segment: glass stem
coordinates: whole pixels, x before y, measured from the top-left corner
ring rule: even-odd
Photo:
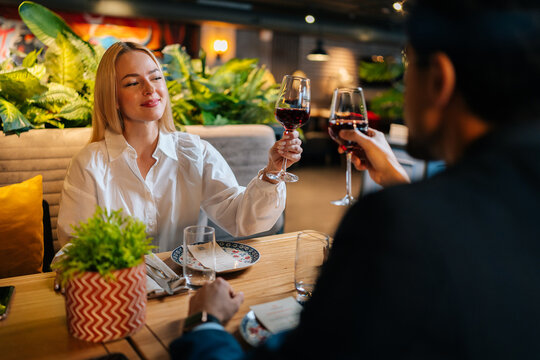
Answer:
[[[287,159],[284,157],[283,157],[281,173],[286,173],[287,167]],[[289,133],[289,130],[285,129],[284,134],[284,135]]]
[[[352,199],[351,178],[351,166],[352,152],[348,151],[346,153],[346,159],[347,163],[346,168],[346,194],[347,198]]]
[[[284,158],[283,157],[282,166],[281,172],[284,173],[286,172],[287,168],[287,160],[288,159]]]

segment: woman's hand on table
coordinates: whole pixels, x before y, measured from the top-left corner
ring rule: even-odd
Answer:
[[[370,177],[378,184],[384,187],[401,183],[409,183],[410,180],[405,170],[398,161],[396,157],[382,132],[369,128],[367,135],[357,130],[340,130],[340,137],[347,140],[356,142],[363,151],[363,153],[353,151],[352,162],[357,170],[368,170]]]
[[[204,311],[218,318],[222,324],[226,324],[235,314],[244,300],[244,294],[241,292],[235,293],[230,284],[222,278],[218,278],[214,281],[206,284],[192,297],[191,296],[188,316],[200,312]]]

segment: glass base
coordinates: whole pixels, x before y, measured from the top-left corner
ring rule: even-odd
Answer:
[[[296,182],[298,181],[298,177],[292,173],[280,171],[278,172],[267,172],[266,175],[269,179],[277,181],[291,182]]]
[[[331,204],[339,206],[349,206],[353,205],[356,201],[352,196],[345,195],[342,199],[333,201],[331,201]]]

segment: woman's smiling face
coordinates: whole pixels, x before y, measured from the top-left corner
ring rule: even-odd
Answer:
[[[116,72],[118,107],[123,116],[123,121],[146,122],[157,121],[163,116],[168,98],[168,91],[164,77],[159,66],[154,62],[152,58],[142,51],[129,51],[119,56],[115,63]]]

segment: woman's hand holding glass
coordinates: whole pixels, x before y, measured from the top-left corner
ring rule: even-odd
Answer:
[[[286,160],[286,166],[288,167],[297,162],[301,159],[301,154],[303,150],[301,146],[301,142],[298,131],[295,130],[291,131],[286,131],[280,140],[275,142],[269,151],[269,157],[268,164],[265,171],[277,173],[281,170],[284,160]],[[276,184],[279,180],[273,180],[267,179]]]
[[[352,162],[357,170],[368,170],[370,177],[378,184],[385,187],[401,183],[408,183],[410,180],[405,170],[398,161],[396,157],[382,132],[369,128],[367,131],[367,135],[358,130],[341,130],[339,136],[344,139],[355,142],[364,152],[358,155],[355,149],[352,154]]]
[[[295,76],[285,75],[282,81],[279,92],[278,99],[275,106],[275,117],[281,123],[285,129],[285,135],[295,131],[295,129],[303,125],[309,120],[310,110],[310,79]],[[282,166],[280,171],[269,171],[264,175],[268,178],[275,181],[294,182],[298,180],[297,176],[286,171],[287,167],[290,166],[284,151],[282,154]]]

